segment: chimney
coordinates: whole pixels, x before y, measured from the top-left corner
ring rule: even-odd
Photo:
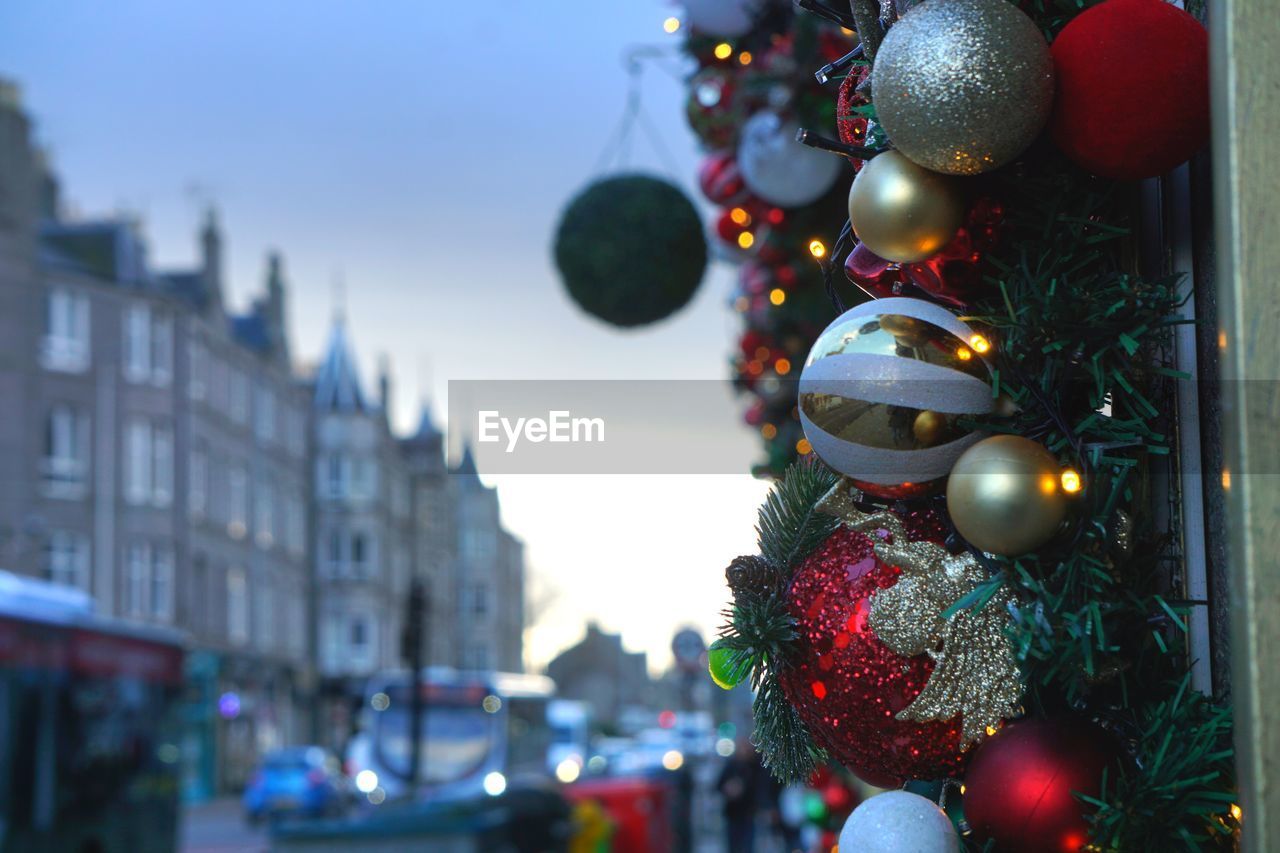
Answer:
[[[11,228],[13,236],[27,241],[34,233],[40,206],[40,167],[31,143],[30,121],[23,109],[21,91],[17,83],[0,77],[0,238],[8,237]]]
[[[281,254],[273,249],[267,256],[267,273],[265,311],[275,356],[287,365],[289,358],[288,339],[286,325],[286,286],[283,273],[283,262]]]
[[[388,423],[391,421],[390,402],[391,384],[389,359],[385,353],[379,356],[379,371],[378,384],[379,404]]]
[[[222,305],[222,240],[215,209],[211,206],[206,212],[205,221],[200,234],[202,270],[205,285],[211,302],[220,309]]]

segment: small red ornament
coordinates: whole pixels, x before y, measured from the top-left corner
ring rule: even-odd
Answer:
[[[1063,29],[1051,46],[1057,87],[1051,126],[1053,139],[1067,156],[1094,174],[1121,180],[1135,180],[1160,175],[1188,159],[1209,140],[1208,40],[1205,28],[1190,14],[1163,0],[1107,0],[1082,12]]]
[[[832,534],[797,570],[790,591],[790,606],[799,633],[794,664],[781,673],[782,688],[817,742],[866,783],[882,787],[897,787],[908,779],[934,779],[959,775],[968,757],[960,749],[960,719],[919,723],[898,720],[895,715],[909,705],[923,689],[934,667],[928,655],[905,657],[890,651],[868,626],[872,594],[896,584],[900,570],[880,561],[873,552],[873,538],[843,527]],[[938,514],[926,511],[914,511],[901,516],[911,540],[941,541],[946,532]]]
[[[1085,817],[1090,808],[1075,797],[1073,791],[1093,796],[1098,794],[1104,769],[1115,762],[1120,753],[1118,745],[1108,733],[1089,722],[1073,719],[1032,719],[1009,723],[976,750],[965,778],[964,815],[979,842],[993,840],[995,853],[1075,853],[1089,842],[1089,825]]]
[[[857,114],[856,109],[870,103],[865,96],[857,92],[857,88],[865,79],[869,70],[868,66],[860,69],[852,69],[842,82],[837,94],[836,121],[838,134],[841,141],[848,145],[861,147],[866,145],[866,137],[868,126],[867,118]],[[861,168],[863,161],[856,158],[850,158],[856,171]]]
[[[747,193],[734,153],[730,151],[722,151],[707,155],[699,169],[699,185],[705,197],[717,205],[728,206],[743,200]]]

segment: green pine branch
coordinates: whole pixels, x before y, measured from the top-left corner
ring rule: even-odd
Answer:
[[[803,460],[789,467],[785,476],[770,492],[760,511],[757,529],[760,550],[765,559],[789,581],[793,568],[838,527],[838,519],[817,511],[816,504],[838,482],[838,478],[828,467],[813,461]]]

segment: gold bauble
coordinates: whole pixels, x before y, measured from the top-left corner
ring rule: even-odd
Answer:
[[[918,413],[914,419],[912,429],[914,438],[923,446],[927,447],[936,445],[949,428],[948,422],[945,416],[932,410],[923,410]]]
[[[853,182],[849,197],[849,214],[852,227],[858,238],[870,251],[890,261],[908,263],[920,261],[938,253],[952,240],[962,223],[965,211],[961,192],[955,181],[917,165],[896,151],[888,151],[873,158],[864,165]]]
[[[1008,557],[1018,556],[1034,550],[1049,541],[1059,529],[1067,512],[1067,498],[1060,485],[1060,467],[1055,457],[1037,442],[1019,436],[1001,435],[981,440],[966,450],[954,464],[947,486],[947,508],[957,531],[974,546],[983,551]]]
[[[975,174],[997,168],[1021,154],[1038,136],[1050,116],[1054,92],[1053,62],[1047,43],[1032,19],[1006,0],[930,0],[912,8],[889,30],[875,57],[872,92],[878,119],[896,149],[920,165],[948,174]]]

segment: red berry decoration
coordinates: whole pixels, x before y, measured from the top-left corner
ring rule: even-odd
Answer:
[[[867,76],[870,65],[859,70],[854,69],[846,76],[838,90],[836,113],[836,122],[838,134],[841,141],[848,145],[861,147],[866,145],[866,136],[868,125],[867,119],[856,112],[857,108],[865,106],[870,102],[865,96],[857,92],[857,88]],[[858,159],[852,159],[855,171],[861,168],[863,161]]]
[[[798,624],[794,663],[781,673],[781,686],[816,741],[866,783],[882,787],[897,787],[908,779],[933,779],[960,775],[968,756],[961,751],[961,719],[921,723],[899,720],[895,717],[920,694],[935,666],[928,655],[905,657],[890,650],[868,627],[871,596],[896,584],[900,570],[879,560],[873,552],[873,538],[842,526],[799,566],[790,589],[790,609]],[[901,516],[910,540],[941,541],[945,533],[938,514],[919,510]]]
[[[1076,853],[1089,841],[1088,806],[1078,800],[1073,792],[1097,797],[1104,771],[1120,754],[1118,743],[1104,730],[1086,721],[1071,719],[1032,719],[1007,724],[977,749],[965,777],[964,814],[979,844],[990,839],[999,853]]]
[[[1162,0],[1107,0],[1082,12],[1063,29],[1051,46],[1057,85],[1051,128],[1054,141],[1068,157],[1092,173],[1113,179],[1134,180],[1160,175],[1188,159],[1209,140],[1208,40],[1205,28],[1190,14]]]

